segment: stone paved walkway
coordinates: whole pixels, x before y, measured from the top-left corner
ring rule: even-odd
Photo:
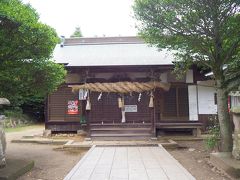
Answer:
[[[194,180],[195,178],[176,160],[161,146],[143,147],[92,147],[88,152],[70,172],[65,178],[64,180],[166,180],[190,180],[188,179]]]

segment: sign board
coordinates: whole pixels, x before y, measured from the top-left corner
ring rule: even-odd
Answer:
[[[68,112],[67,113],[71,115],[78,114],[79,114],[78,105],[78,100],[69,100],[68,103]]]
[[[198,106],[197,101],[198,103],[197,94],[197,86],[195,85],[189,85],[188,88],[188,93],[189,105],[188,109],[189,107],[189,117],[190,121],[197,121],[198,119]]]
[[[125,112],[137,112],[137,105],[126,105],[124,106],[125,108]]]

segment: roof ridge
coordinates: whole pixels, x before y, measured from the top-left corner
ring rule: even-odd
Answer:
[[[144,44],[144,42],[101,42],[97,43],[78,43],[64,44],[64,46],[69,46],[84,45],[106,45],[121,44]]]
[[[135,38],[142,39],[138,36],[101,36],[91,37],[87,37],[81,36],[83,37],[74,37],[64,38],[67,39],[82,39],[87,38],[88,39],[92,39],[96,38],[101,39],[116,38]]]
[[[140,37],[134,36],[122,36],[120,37],[88,37],[70,38],[66,38],[62,39],[62,43],[64,46],[71,45],[77,45],[82,44],[80,45],[95,44],[131,44],[144,43],[144,42]]]

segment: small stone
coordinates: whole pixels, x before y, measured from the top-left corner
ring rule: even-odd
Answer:
[[[202,163],[202,160],[199,160],[196,162],[201,163]]]
[[[196,150],[194,148],[190,148],[189,147],[188,151],[192,152]]]

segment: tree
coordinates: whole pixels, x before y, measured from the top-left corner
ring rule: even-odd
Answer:
[[[160,49],[165,48],[175,53],[176,57],[175,69],[188,69],[192,64],[196,64],[201,67],[210,69],[213,73],[217,89],[218,109],[218,117],[220,126],[221,142],[220,151],[231,151],[232,145],[232,136],[227,105],[227,98],[229,90],[237,84],[236,79],[239,79],[239,72],[235,71],[239,60],[240,42],[240,17],[239,13],[240,9],[240,2],[237,0],[166,0],[136,0],[133,7],[136,19],[139,20],[138,27],[140,31],[140,35],[149,43],[156,46]],[[227,65],[227,70],[223,67]]]
[[[36,11],[28,4],[24,4],[19,0],[1,0],[0,3],[0,96],[2,96],[10,99],[13,106],[19,106],[31,99],[37,99],[42,101],[46,94],[51,92],[57,88],[63,81],[66,73],[63,66],[55,63],[50,59],[53,51],[59,39],[54,29],[47,25],[39,22],[39,17]]]
[[[62,83],[63,83],[66,72],[63,66],[55,63],[47,59],[46,60],[40,59],[42,60],[33,60],[29,62],[15,61],[17,62],[11,61],[6,61],[0,65],[0,97],[7,97],[10,101],[13,106],[20,106],[25,103],[34,101],[35,102],[42,102],[48,93],[50,93],[55,90]]]
[[[76,27],[74,32],[70,37],[74,38],[75,37],[82,37],[82,33],[80,27]]]
[[[29,4],[25,5],[19,0],[1,0],[0,3],[0,50],[0,63],[6,60],[19,60],[43,58],[49,58],[55,46],[59,39],[54,29],[47,25],[39,22],[39,17],[37,13]]]

